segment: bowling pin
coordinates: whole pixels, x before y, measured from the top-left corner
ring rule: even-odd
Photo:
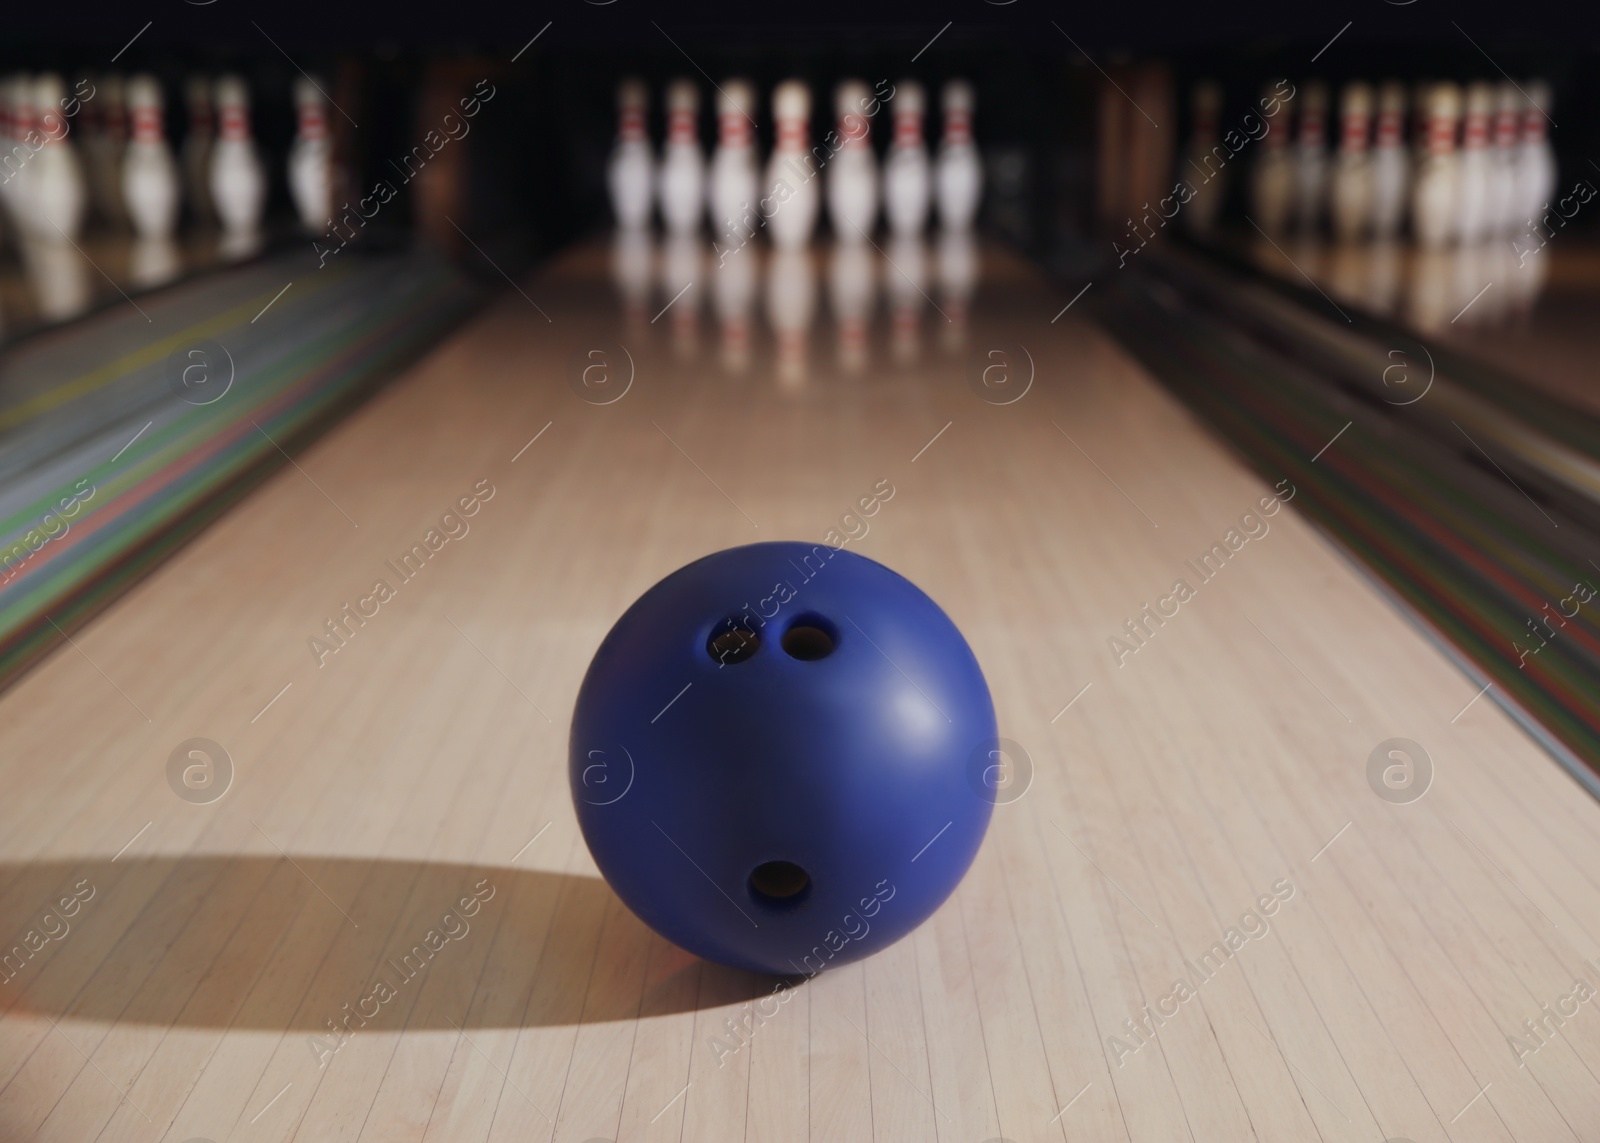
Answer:
[[[617,99],[619,125],[617,141],[608,162],[607,182],[614,218],[621,229],[642,229],[648,225],[651,207],[653,163],[646,130],[647,90],[643,82],[637,79],[626,79],[618,86]]]
[[[776,130],[776,144],[767,168],[762,206],[767,228],[775,245],[782,249],[800,249],[810,241],[820,205],[820,190],[814,156],[810,150],[810,93],[803,81],[792,80],[779,84],[773,95],[773,113]]]
[[[684,78],[672,82],[666,90],[667,136],[658,173],[658,200],[663,221],[669,234],[693,234],[699,230],[706,206],[705,163],[698,137],[699,91],[694,83]]]
[[[1473,245],[1481,241],[1490,230],[1490,123],[1494,108],[1493,87],[1482,81],[1470,84],[1466,93],[1458,176],[1456,208],[1458,235],[1462,244]]]
[[[1294,197],[1295,223],[1303,231],[1315,231],[1320,223],[1325,206],[1328,176],[1328,159],[1326,151],[1326,121],[1329,99],[1327,86],[1321,80],[1311,80],[1305,85],[1299,114],[1295,154]]]
[[[860,80],[847,80],[837,85],[835,97],[839,151],[832,159],[827,175],[827,199],[830,222],[837,242],[861,243],[875,228],[878,208],[879,184],[877,159],[870,145],[870,117],[867,110],[877,106],[870,89]]]
[[[1515,233],[1522,221],[1517,211],[1516,186],[1516,166],[1518,150],[1520,95],[1511,82],[1501,82],[1495,88],[1495,111],[1491,141],[1489,183],[1489,233],[1507,235]]]
[[[1398,82],[1390,80],[1379,88],[1376,139],[1372,157],[1372,218],[1374,234],[1381,240],[1391,239],[1397,233],[1404,213],[1410,177],[1411,155],[1404,144],[1403,129],[1406,106],[1405,88]]]
[[[926,301],[926,257],[923,240],[919,236],[902,234],[892,238],[887,255],[890,265],[883,270],[891,313],[891,348],[894,358],[902,364],[914,361],[920,356],[922,312]]]
[[[1294,199],[1294,166],[1287,128],[1275,122],[1261,139],[1260,148],[1251,170],[1250,189],[1252,220],[1269,235],[1280,234],[1285,228]],[[1268,82],[1263,99],[1275,99],[1279,89],[1276,82]]]
[[[1365,236],[1371,224],[1374,174],[1369,144],[1372,110],[1372,90],[1366,83],[1357,81],[1346,85],[1341,96],[1341,134],[1330,187],[1330,211],[1335,233],[1341,242],[1355,243]]]
[[[714,233],[731,249],[747,243],[760,223],[757,163],[754,141],[755,90],[747,80],[734,79],[725,82],[718,94],[718,144],[714,151],[708,173],[708,198]]]
[[[168,239],[175,229],[180,202],[179,176],[176,163],[164,135],[163,94],[159,83],[153,76],[143,74],[133,77],[127,88],[127,100],[132,122],[132,137],[125,150],[121,172],[121,195],[136,234],[143,240]]]
[[[940,235],[937,256],[937,275],[941,308],[949,320],[941,323],[942,343],[946,350],[958,350],[965,345],[970,300],[977,284],[979,267],[977,245],[970,231],[948,231]]]
[[[757,290],[760,251],[758,247],[747,246],[728,257],[711,276],[712,302],[719,323],[722,364],[729,373],[741,374],[748,368],[749,360],[751,317]]]
[[[773,253],[769,261],[767,289],[767,315],[777,343],[776,372],[781,385],[792,388],[804,381],[807,370],[807,344],[815,310],[816,282],[810,251],[796,248],[780,248]]]
[[[1437,83],[1426,94],[1427,154],[1418,170],[1411,194],[1412,230],[1419,244],[1427,249],[1446,246],[1459,232],[1457,207],[1459,175],[1459,157],[1455,151],[1455,132],[1460,109],[1460,89],[1452,83]],[[1422,298],[1433,299],[1439,293],[1433,284],[1440,272],[1433,266],[1429,281],[1421,291]],[[1420,309],[1432,314],[1431,302]]]
[[[1219,165],[1218,156],[1213,150],[1221,144],[1218,128],[1223,98],[1222,86],[1213,81],[1203,81],[1195,86],[1191,101],[1193,125],[1178,178],[1193,188],[1194,196],[1182,207],[1184,224],[1195,235],[1205,235],[1211,232],[1226,193],[1227,165]]]
[[[1554,193],[1557,174],[1555,156],[1547,135],[1547,114],[1552,104],[1552,93],[1548,83],[1536,78],[1525,85],[1528,98],[1522,117],[1522,133],[1517,156],[1517,197],[1519,201],[1518,229],[1532,224],[1542,217]]]
[[[970,230],[980,202],[982,183],[981,159],[973,141],[972,122],[974,107],[974,92],[971,84],[963,80],[953,80],[945,84],[942,95],[943,134],[935,170],[936,201],[941,229],[956,234]]]
[[[893,103],[893,135],[884,170],[884,209],[889,228],[893,235],[908,238],[920,236],[926,224],[931,194],[931,172],[923,130],[925,103],[924,91],[920,83],[908,79],[897,84]]]
[[[838,359],[841,370],[848,374],[859,374],[866,366],[868,354],[868,334],[875,298],[878,255],[863,242],[836,243],[830,260],[829,275],[830,306],[835,317]]]
[[[217,80],[214,91],[216,108],[220,122],[220,133],[211,154],[210,185],[212,201],[225,230],[232,237],[231,250],[242,253],[249,248],[248,237],[257,233],[265,202],[266,189],[264,172],[251,135],[249,93],[244,81],[236,75],[227,75]]]
[[[185,191],[191,213],[196,222],[208,226],[217,220],[210,192],[210,161],[215,132],[211,84],[205,76],[190,76],[185,89],[188,119],[181,155]]]
[[[32,177],[28,185],[29,210],[34,233],[46,242],[75,241],[81,233],[89,193],[85,172],[76,148],[69,139],[69,124],[62,110],[66,97],[65,83],[57,73],[45,73],[33,85],[33,111],[43,146],[26,167]]]
[[[300,75],[294,83],[294,96],[297,112],[297,133],[288,158],[288,179],[292,197],[303,228],[311,234],[323,234],[329,224],[332,193],[332,142],[329,135],[324,94],[310,77]]]
[[[1412,84],[1410,101],[1411,115],[1411,138],[1412,172],[1418,172],[1429,152],[1428,98],[1435,85],[1434,81],[1418,80]]]
[[[676,235],[666,239],[661,260],[661,299],[672,329],[674,350],[682,357],[692,356],[698,348],[699,316],[702,295],[705,291],[705,273],[703,239],[692,235]]]

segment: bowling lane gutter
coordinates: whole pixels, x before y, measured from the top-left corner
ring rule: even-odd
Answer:
[[[1264,282],[1238,279],[1221,286],[1205,280],[1217,272],[1204,267],[1194,255],[1174,250],[1159,258],[1157,272],[1167,279],[1187,279],[1184,294],[1245,323],[1253,333],[1311,363],[1395,409],[1406,409],[1417,425],[1462,452],[1461,426],[1475,441],[1497,444],[1536,482],[1553,494],[1552,483],[1582,497],[1587,506],[1575,512],[1600,532],[1600,422],[1581,410],[1562,407],[1560,414],[1574,430],[1565,441],[1524,420],[1504,402],[1485,398],[1465,383],[1451,370],[1460,357],[1397,327],[1366,318],[1358,329],[1352,324],[1337,324],[1314,312],[1311,300],[1296,300]],[[1424,396],[1407,405],[1390,399],[1385,379],[1396,364],[1390,353],[1400,351],[1410,358],[1412,346],[1424,347],[1433,379]],[[1520,405],[1526,403],[1527,388],[1510,378],[1503,378],[1504,391]],[[1405,369],[1417,370],[1421,362],[1406,360]]]
[[[1527,617],[1570,592],[1574,576],[1600,584],[1590,561],[1600,560],[1600,507],[1588,494],[1501,447],[1502,434],[1479,436],[1433,396],[1404,406],[1383,399],[1381,370],[1369,370],[1387,347],[1366,328],[1356,334],[1341,320],[1315,316],[1326,303],[1307,292],[1308,331],[1297,310],[1261,305],[1248,275],[1236,276],[1191,255],[1162,253],[1131,274],[1119,275],[1090,308],[1131,353],[1207,420],[1258,471],[1272,481],[1287,474],[1304,493],[1296,501],[1367,579],[1471,678],[1474,689],[1495,682],[1489,696],[1593,793],[1600,797],[1600,604],[1585,604],[1548,639],[1535,644]],[[1399,333],[1403,347],[1422,346],[1412,335]],[[1581,438],[1591,426],[1575,422],[1573,437]],[[1499,454],[1485,459],[1480,444]]]

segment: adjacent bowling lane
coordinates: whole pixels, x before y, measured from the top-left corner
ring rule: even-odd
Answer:
[[[1059,291],[1002,251],[917,244],[720,259],[641,243],[574,250],[449,339],[0,696],[0,761],[14,824],[0,843],[0,914],[17,950],[1,961],[0,1122],[12,1138],[801,1140],[1576,1139],[1600,1114],[1589,1063],[1600,1051],[1600,1021],[1569,1017],[1556,1036],[1529,1031],[1586,979],[1600,920],[1600,809],[1298,515],[1293,484],[1256,478]],[[769,538],[828,542],[883,562],[918,583],[957,622],[989,677],[1006,746],[1006,776],[987,841],[954,898],[904,941],[793,986],[700,963],[654,936],[607,890],[581,842],[566,785],[567,724],[585,665],[621,610],[665,573],[712,550]]]

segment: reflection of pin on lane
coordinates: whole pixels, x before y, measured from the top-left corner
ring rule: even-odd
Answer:
[[[701,238],[691,235],[673,235],[665,243],[661,265],[661,290],[665,305],[652,319],[652,324],[666,314],[671,325],[675,350],[682,354],[691,354],[696,349],[700,301],[703,288],[698,283],[704,276],[704,251]]]
[[[941,327],[943,343],[947,349],[958,349],[965,343],[968,311],[979,274],[979,265],[976,241],[969,231],[942,233],[938,245],[937,268],[942,308],[949,320]]]
[[[618,229],[613,240],[611,266],[612,277],[621,300],[625,324],[631,328],[647,324],[650,318],[648,307],[655,274],[655,244],[647,229]]]
[[[767,287],[768,319],[777,341],[777,372],[780,383],[793,387],[803,381],[807,370],[807,341],[814,316],[816,287],[814,270],[808,250],[776,250],[771,257]]]
[[[836,320],[839,366],[847,373],[858,373],[866,366],[868,331],[875,298],[877,265],[874,253],[861,243],[842,243],[835,246],[830,261],[830,304]]]
[[[751,316],[756,295],[759,260],[759,248],[746,247],[731,256],[721,264],[711,280],[712,302],[720,324],[722,360],[725,368],[732,373],[741,373],[748,366]]]
[[[920,355],[922,310],[926,297],[926,258],[923,240],[918,236],[902,235],[892,240],[886,258],[890,268],[885,273],[891,305],[891,346],[894,357],[902,363],[914,360]]]

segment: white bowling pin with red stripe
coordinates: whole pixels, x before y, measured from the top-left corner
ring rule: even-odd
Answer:
[[[159,82],[151,74],[133,76],[127,87],[127,102],[131,117],[132,135],[123,156],[120,179],[122,199],[136,234],[143,240],[168,239],[175,229],[180,202],[180,187],[177,165],[164,134],[164,100]]]
[[[326,227],[332,210],[333,179],[332,160],[332,142],[329,132],[325,98],[321,89],[310,77],[302,76],[295,81],[294,96],[297,113],[297,134],[289,154],[288,177],[291,194],[303,227],[313,233],[322,233]]]
[[[1495,88],[1495,108],[1491,138],[1489,184],[1488,228],[1491,234],[1510,234],[1517,231],[1522,221],[1517,212],[1516,185],[1516,163],[1518,152],[1520,95],[1511,82],[1501,82]]]
[[[820,205],[820,193],[814,156],[810,149],[810,93],[803,81],[792,80],[779,84],[773,95],[773,113],[776,130],[776,144],[769,161],[763,185],[765,192],[761,207],[768,230],[775,245],[784,249],[800,248],[810,242]]]
[[[1411,155],[1405,145],[1403,134],[1406,106],[1406,90],[1398,81],[1386,81],[1379,90],[1375,143],[1372,156],[1372,221],[1374,234],[1380,239],[1391,239],[1398,231],[1404,214],[1410,179]]]
[[[1251,220],[1269,235],[1281,233],[1285,229],[1294,198],[1294,164],[1289,145],[1289,125],[1293,105],[1280,102],[1277,116],[1269,125],[1251,170],[1250,183],[1250,198]],[[1265,108],[1279,102],[1279,84],[1270,82],[1265,89],[1261,106]]]
[[[1297,227],[1308,232],[1315,230],[1320,223],[1326,203],[1328,176],[1328,158],[1326,148],[1326,120],[1329,102],[1328,88],[1322,81],[1308,81],[1302,94],[1295,151],[1294,202],[1294,216]]]
[[[760,224],[757,159],[754,140],[755,89],[747,80],[726,80],[718,94],[718,140],[708,172],[707,190],[714,231],[727,246],[736,247],[748,242]]]
[[[965,232],[971,228],[980,202],[982,183],[981,159],[973,139],[972,123],[975,99],[972,85],[964,80],[952,80],[945,85],[942,93],[943,135],[935,170],[936,203],[941,227],[948,232]]]
[[[1452,83],[1438,83],[1426,95],[1427,153],[1418,171],[1411,197],[1412,230],[1419,244],[1426,248],[1437,248],[1447,245],[1459,232],[1458,214],[1459,160],[1455,147],[1455,138],[1461,103],[1460,89]]]
[[[1346,85],[1341,95],[1339,149],[1335,160],[1330,189],[1330,211],[1336,236],[1343,242],[1355,242],[1365,236],[1371,224],[1373,196],[1373,166],[1369,145],[1372,110],[1372,90],[1366,83],[1357,81]]]
[[[793,387],[804,381],[807,372],[808,342],[816,304],[816,280],[810,252],[796,248],[779,249],[770,257],[766,290],[767,316],[776,340],[776,373],[781,384]]]
[[[657,178],[657,196],[662,219],[669,234],[693,234],[699,230],[706,207],[706,166],[698,135],[699,91],[694,82],[679,78],[669,85],[666,92],[667,134]]]
[[[1467,89],[1463,122],[1456,209],[1459,240],[1466,244],[1474,244],[1486,237],[1490,230],[1490,129],[1494,106],[1493,88],[1487,82],[1473,82]]]
[[[836,240],[847,243],[862,243],[875,227],[879,200],[879,176],[877,159],[870,145],[871,112],[881,106],[865,83],[858,80],[846,80],[838,85],[835,95],[836,131],[839,147],[827,171],[827,200],[830,223]]]
[[[884,205],[886,218],[892,235],[902,237],[919,237],[927,223],[932,187],[931,169],[924,134],[925,95],[921,84],[910,79],[899,82],[891,105],[893,113],[893,135],[884,170]]]
[[[642,81],[628,78],[620,84],[617,92],[618,138],[607,165],[607,183],[614,217],[619,227],[626,230],[642,229],[648,225],[652,203],[653,163],[646,128],[648,93]]]
[[[63,110],[67,95],[64,80],[54,72],[39,76],[33,85],[32,126],[42,138],[43,146],[25,167],[32,176],[27,185],[28,210],[34,234],[48,241],[76,240],[81,231],[88,202],[89,189],[81,160],[69,137],[69,122]]]
[[[1548,113],[1552,105],[1552,95],[1549,83],[1536,79],[1525,85],[1528,99],[1522,118],[1522,131],[1517,160],[1517,197],[1519,201],[1518,229],[1527,226],[1530,219],[1536,221],[1542,217],[1555,191],[1557,170],[1554,152],[1547,135]]]
[[[251,134],[249,92],[244,80],[234,74],[219,78],[215,86],[215,103],[220,123],[220,133],[211,153],[210,187],[213,204],[225,230],[236,237],[253,235],[259,228],[266,197],[265,174]]]

